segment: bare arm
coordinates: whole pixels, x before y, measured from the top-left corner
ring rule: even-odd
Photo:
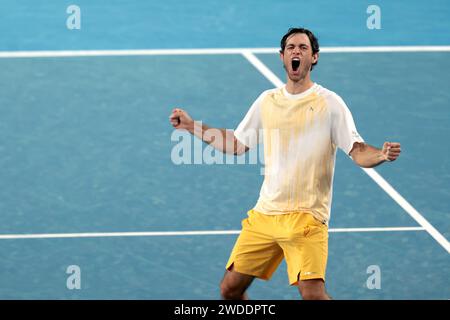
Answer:
[[[355,163],[360,166],[364,168],[372,168],[377,166],[386,161],[395,161],[399,157],[401,150],[400,143],[390,142],[385,142],[381,150],[365,143],[355,142],[352,149],[350,152],[350,155]]]
[[[193,120],[186,111],[177,108],[173,110],[172,114],[170,115],[169,119],[173,127],[177,129],[184,129],[212,146],[216,149],[224,153],[239,155],[249,151],[248,147],[238,141],[234,135],[233,130],[227,129],[212,128],[198,121]]]

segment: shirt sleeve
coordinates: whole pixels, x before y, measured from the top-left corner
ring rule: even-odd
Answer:
[[[333,144],[334,144],[341,149],[348,155],[352,149],[355,142],[364,142],[363,138],[359,134],[357,130],[351,113],[349,109],[345,103],[342,98],[335,94],[333,94],[331,104],[331,135]]]
[[[266,95],[266,92],[263,92],[254,102],[243,119],[235,130],[234,134],[237,140],[249,148],[257,146],[260,141],[259,133],[262,128],[261,115],[260,109],[262,101]]]

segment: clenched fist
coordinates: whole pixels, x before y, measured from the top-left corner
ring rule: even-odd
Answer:
[[[185,129],[189,131],[189,130],[193,128],[194,121],[192,119],[187,112],[181,109],[177,108],[174,108],[169,118],[170,122],[173,127],[177,129]]]
[[[386,160],[389,161],[394,161],[399,157],[401,150],[401,148],[400,143],[392,142],[385,142],[383,145],[382,152],[385,157]]]

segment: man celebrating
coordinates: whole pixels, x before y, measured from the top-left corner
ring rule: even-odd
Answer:
[[[284,87],[265,91],[257,98],[235,131],[224,129],[209,130],[209,126],[197,124],[184,110],[174,109],[169,118],[174,128],[186,130],[225,153],[241,154],[256,146],[261,139],[264,145],[265,175],[259,198],[254,208],[248,212],[248,217],[242,221],[242,230],[231,253],[221,285],[221,294],[224,299],[246,299],[246,291],[255,277],[268,280],[285,257],[290,285],[297,285],[303,299],[330,299],[325,289],[325,276],[328,253],[328,227],[332,196],[332,186],[337,146],[349,155],[356,164],[365,168],[374,167],[386,161],[395,161],[401,152],[399,143],[385,142],[381,150],[366,144],[357,132],[351,113],[342,99],[335,93],[311,81],[310,75],[319,58],[319,44],[312,32],[303,28],[292,28],[282,37],[280,54],[287,76],[287,82]]]

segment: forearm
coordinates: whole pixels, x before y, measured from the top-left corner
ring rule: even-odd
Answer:
[[[359,143],[356,151],[351,153],[352,158],[355,163],[360,166],[364,168],[372,168],[377,166],[381,164],[386,161],[386,157],[383,153],[382,150],[374,147],[365,143]]]
[[[234,136],[233,130],[226,129],[212,128],[204,124],[200,121],[193,121],[189,127],[188,131],[203,141],[209,144],[218,150],[224,153],[233,154],[240,154],[241,151]]]

